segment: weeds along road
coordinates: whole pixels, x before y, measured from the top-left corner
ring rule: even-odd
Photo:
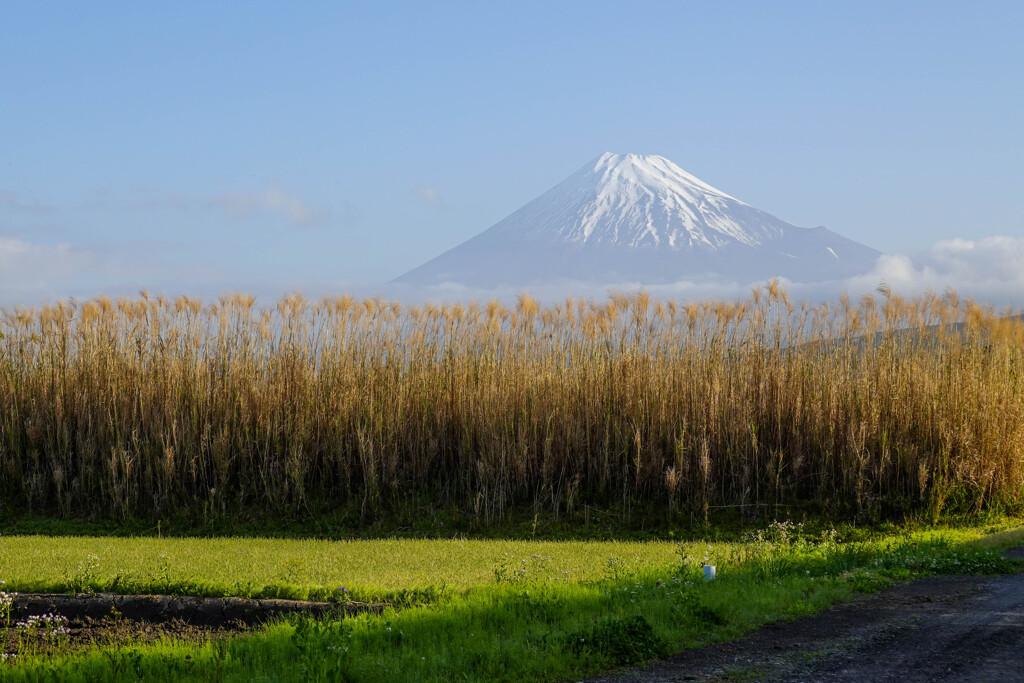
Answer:
[[[936,681],[1024,681],[1024,572],[999,576],[944,576],[919,580],[836,606],[817,615],[791,622],[772,624],[739,641],[688,651],[641,669],[588,679],[587,683],[655,683],[698,680],[797,681],[890,681],[913,682]],[[1024,560],[1024,548],[1016,548],[1009,556]]]

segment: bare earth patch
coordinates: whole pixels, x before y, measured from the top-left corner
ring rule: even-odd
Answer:
[[[161,595],[125,595],[99,593],[95,594],[18,594],[12,606],[10,628],[0,624],[0,653],[13,654],[28,646],[37,653],[56,648],[64,649],[103,644],[145,643],[163,639],[194,641],[223,638],[291,614],[302,613],[317,617],[329,615],[344,616],[368,611],[379,612],[382,606],[351,602],[336,603],[284,600],[252,600],[237,598],[209,598]],[[31,630],[19,629],[16,624],[29,618],[48,614],[59,615],[67,619],[66,633],[56,637],[44,628]]]
[[[910,582],[874,595],[863,596],[807,618],[768,625],[744,639],[684,652],[643,668],[588,679],[588,683],[660,683],[691,680],[794,681],[1015,681],[1024,681],[1024,573],[992,577],[966,576],[933,577]],[[1010,557],[1024,558],[1024,548],[1011,550]]]

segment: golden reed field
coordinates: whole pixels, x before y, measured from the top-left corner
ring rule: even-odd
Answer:
[[[312,514],[347,508],[369,516],[447,506],[486,524],[520,510],[574,514],[584,505],[698,519],[725,507],[753,511],[794,505],[840,514],[930,514],[1018,505],[1024,497],[1024,325],[1013,311],[995,311],[947,294],[903,298],[882,287],[877,295],[830,305],[800,305],[773,283],[740,302],[653,302],[646,293],[614,295],[601,302],[572,299],[546,308],[524,293],[513,307],[499,303],[410,306],[374,299],[331,297],[314,302],[293,294],[262,310],[249,295],[232,295],[207,304],[185,297],[104,298],[3,313],[0,325],[0,505],[11,511],[106,519],[154,519],[176,514]]]

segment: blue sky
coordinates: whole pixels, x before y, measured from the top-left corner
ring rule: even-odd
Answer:
[[[1024,4],[1016,2],[561,2],[119,3],[32,2],[4,6],[0,31],[0,302],[150,290],[181,292],[371,289],[485,229],[605,151],[662,154],[716,187],[797,225],[827,227],[889,253],[926,253],[941,241],[1009,237],[1012,251],[1024,244],[1024,40]]]

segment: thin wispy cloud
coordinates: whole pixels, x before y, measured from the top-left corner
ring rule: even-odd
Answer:
[[[295,226],[306,227],[321,224],[327,221],[331,215],[326,211],[318,211],[311,209],[303,199],[278,187],[273,187],[257,192],[233,192],[213,196],[202,202],[205,207],[215,209],[227,218],[235,220],[247,219],[262,212],[279,214]]]
[[[425,202],[434,206],[440,206],[442,202],[439,192],[435,187],[429,186],[418,186],[413,189],[413,193]]]
[[[25,199],[20,194],[8,189],[0,188],[0,208],[11,211],[31,213],[46,213],[56,210],[55,206],[43,202],[37,199]]]
[[[309,227],[323,224],[331,220],[331,211],[324,209],[314,209],[304,199],[277,186],[272,186],[262,190],[250,190],[195,196],[171,192],[145,192],[142,197],[131,200],[120,199],[107,189],[94,190],[85,201],[65,207],[41,201],[37,199],[27,200],[17,193],[0,187],[0,209],[25,213],[46,213],[64,209],[81,210],[114,209],[125,206],[140,209],[212,210],[231,220],[246,220],[262,214],[277,215],[296,227]],[[358,210],[346,203],[343,218],[344,222],[353,222],[358,219]]]

